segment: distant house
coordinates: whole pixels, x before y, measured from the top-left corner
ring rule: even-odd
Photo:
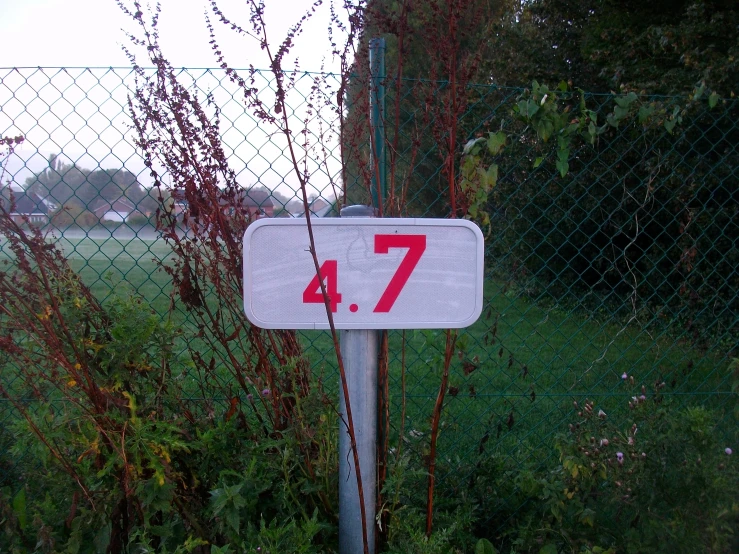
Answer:
[[[339,208],[336,200],[327,200],[321,197],[317,197],[309,203],[309,209],[312,216],[321,217],[336,217],[339,213]],[[294,217],[304,217],[304,211],[302,210],[292,216]]]
[[[5,207],[11,207],[10,216],[16,223],[21,224],[27,221],[35,225],[43,226],[49,223],[50,219],[50,215],[57,207],[55,204],[43,198],[34,192],[12,187],[14,188],[7,187],[3,192],[1,201]]]
[[[219,203],[223,210],[227,215],[234,210],[235,207],[240,205],[251,217],[273,217],[274,213],[274,205],[271,195],[268,190],[256,189],[242,189],[230,194],[223,192],[219,199]],[[171,191],[171,197],[173,201],[172,207],[174,214],[178,216],[189,208],[188,203],[186,199],[184,190],[180,188],[176,188]]]
[[[270,192],[265,190],[257,189],[252,189],[239,192],[233,200],[223,197],[220,202],[223,206],[232,203],[240,203],[252,217],[273,217],[274,213],[274,204]]]
[[[119,222],[124,222],[134,213],[139,213],[132,201],[125,197],[121,197],[113,202],[106,201],[101,199],[91,210],[100,221]]]

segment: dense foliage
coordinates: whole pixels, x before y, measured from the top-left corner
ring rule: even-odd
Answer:
[[[485,57],[490,78],[500,85],[524,85],[535,79],[549,82],[570,81],[576,86],[591,92],[619,91],[624,88],[654,94],[686,94],[701,81],[725,97],[738,90],[739,10],[732,0],[659,0],[651,2],[607,0],[535,0],[531,2],[514,3],[508,17],[493,22]]]
[[[500,126],[507,132],[490,133],[490,140],[479,139],[464,157],[462,187],[471,194],[483,190],[472,214],[489,225],[496,257],[516,267],[521,284],[549,298],[591,304],[624,305],[624,299],[631,298],[631,310],[650,306],[652,316],[665,324],[680,322],[682,329],[696,340],[713,336],[713,344],[737,333],[736,321],[739,275],[736,271],[739,254],[737,218],[739,202],[733,169],[737,163],[735,116],[738,105],[696,93],[691,100],[654,97],[591,95],[579,91],[553,90],[537,84],[516,98],[511,117],[502,117]],[[492,183],[475,177],[480,171],[495,176]]]

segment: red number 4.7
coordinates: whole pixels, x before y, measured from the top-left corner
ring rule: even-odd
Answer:
[[[373,311],[377,313],[385,313],[390,311],[426,249],[426,235],[375,235],[375,253],[387,254],[390,248],[409,248]]]
[[[407,248],[408,251],[385,289],[373,311],[377,313],[386,313],[390,311],[421,258],[426,248],[426,235],[401,235],[393,234],[391,235],[375,235],[374,252],[378,254],[388,254],[390,248]],[[329,297],[331,311],[335,313],[342,299],[341,295],[338,291],[338,265],[337,260],[326,260],[320,267],[320,273],[326,284],[326,291]],[[303,292],[303,303],[325,303],[320,287],[318,276],[316,274]]]
[[[337,281],[337,260],[326,260],[320,267],[320,274],[326,282],[326,291],[329,297],[331,312],[335,313],[342,298],[337,289],[338,286]],[[303,292],[303,303],[319,303],[323,305],[324,301],[319,282],[318,275],[316,274]]]

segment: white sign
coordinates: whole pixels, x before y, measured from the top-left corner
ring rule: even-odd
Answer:
[[[476,322],[482,310],[483,293],[484,243],[482,234],[476,225],[466,220],[434,219],[317,218],[311,220],[321,275],[329,296],[335,327],[339,329],[399,329],[462,328]],[[260,219],[247,228],[243,241],[244,305],[246,316],[254,325],[268,329],[329,329],[328,317],[311,253],[305,219],[279,219]]]

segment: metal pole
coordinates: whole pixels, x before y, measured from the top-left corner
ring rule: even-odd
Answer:
[[[377,208],[381,208],[386,196],[386,159],[385,136],[385,81],[386,77],[385,62],[385,38],[375,38],[370,40],[370,62],[371,80],[370,87],[371,127],[372,155],[377,157],[376,164],[373,156],[371,165],[372,177],[371,183],[372,189],[372,203]]]
[[[375,554],[375,512],[377,477],[377,391],[379,338],[376,330],[357,330],[342,330],[340,334],[341,349],[347,381],[347,386],[353,417],[355,436],[362,478],[369,552]],[[339,554],[356,554],[363,552],[363,538],[359,497],[350,439],[348,431],[342,422],[339,431]],[[347,206],[340,211],[341,217],[374,217],[375,210],[368,206]],[[341,385],[339,411],[346,420],[346,403]]]

